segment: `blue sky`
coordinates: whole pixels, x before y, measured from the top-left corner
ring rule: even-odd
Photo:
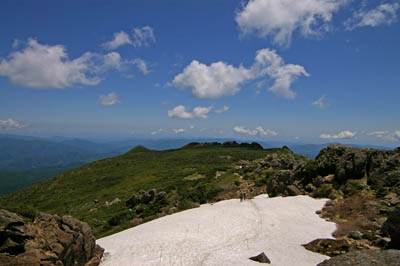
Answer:
[[[398,146],[400,142],[400,44],[400,1],[311,0],[307,1],[285,0],[262,0],[242,1],[220,0],[189,1],[155,0],[122,1],[96,0],[74,1],[39,1],[5,0],[0,3],[0,119],[0,133],[47,136],[168,138],[212,137],[317,143],[330,141]]]

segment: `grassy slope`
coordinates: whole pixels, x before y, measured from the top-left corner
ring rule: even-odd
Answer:
[[[176,211],[192,207],[193,201],[202,203],[214,200],[218,192],[235,188],[234,181],[238,179],[234,174],[232,166],[240,160],[252,160],[265,157],[267,154],[275,152],[281,153],[287,151],[279,149],[264,150],[240,147],[205,146],[207,147],[195,147],[164,151],[151,151],[144,148],[138,147],[123,155],[96,161],[79,168],[69,171],[40,183],[0,198],[0,208],[5,208],[19,212],[43,211],[60,215],[71,215],[89,223],[97,236],[103,236],[127,228],[131,219],[138,215],[125,207],[125,201],[140,190],[147,191],[154,188],[168,193],[169,206],[147,206],[143,214],[139,217],[149,220],[156,218],[161,213],[167,213],[171,207],[176,206]],[[111,201],[118,197],[122,202],[109,207],[104,206],[105,201]],[[221,177],[215,179],[216,171],[226,171]],[[185,177],[197,175],[203,177],[195,180]],[[93,200],[98,200],[99,204],[94,204]]]

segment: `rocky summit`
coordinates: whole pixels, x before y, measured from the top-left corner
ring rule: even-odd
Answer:
[[[56,215],[41,213],[31,223],[24,218],[14,213],[4,210],[0,210],[0,265],[27,266],[48,266],[52,265],[63,266],[95,266],[99,264],[104,250],[95,243],[95,239],[88,225],[69,216],[64,216],[61,218]]]

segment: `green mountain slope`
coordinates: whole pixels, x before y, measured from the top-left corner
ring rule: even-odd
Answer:
[[[121,156],[96,161],[46,180],[40,183],[0,198],[0,208],[6,208],[13,211],[26,213],[40,211],[61,215],[69,214],[81,220],[88,222],[97,236],[103,236],[130,227],[129,222],[136,218],[142,221],[150,220],[162,215],[192,207],[200,203],[221,199],[228,193],[237,193],[243,184],[248,181],[242,179],[245,170],[237,166],[243,160],[254,160],[275,153],[303,159],[287,149],[274,149],[264,150],[258,145],[241,145],[233,143],[228,143],[224,145],[215,144],[191,144],[177,150],[157,151],[149,150],[143,147],[138,147]],[[140,190],[147,191],[154,189],[166,196],[161,201],[155,200],[145,204],[140,204],[133,210],[126,207],[125,202]]]

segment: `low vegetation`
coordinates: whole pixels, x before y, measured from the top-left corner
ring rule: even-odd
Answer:
[[[214,143],[208,144],[195,143],[187,145],[181,149],[162,151],[153,151],[140,146],[135,148],[123,155],[96,161],[46,180],[40,183],[0,198],[0,207],[19,213],[29,210],[28,216],[32,216],[36,212],[41,211],[61,215],[71,215],[89,224],[98,238],[128,228],[132,220],[143,222],[168,214],[224,198],[224,195],[236,195],[243,185],[249,182],[255,182],[258,176],[252,177],[245,174],[246,169],[237,166],[252,160],[260,159],[272,154],[292,154],[288,149],[273,149],[265,150],[255,143],[243,145],[231,142],[223,144]],[[148,204],[139,204],[134,210],[127,207],[126,201],[141,190],[147,191],[153,190],[166,192],[166,202],[155,201]],[[242,181],[242,175],[247,179]]]

